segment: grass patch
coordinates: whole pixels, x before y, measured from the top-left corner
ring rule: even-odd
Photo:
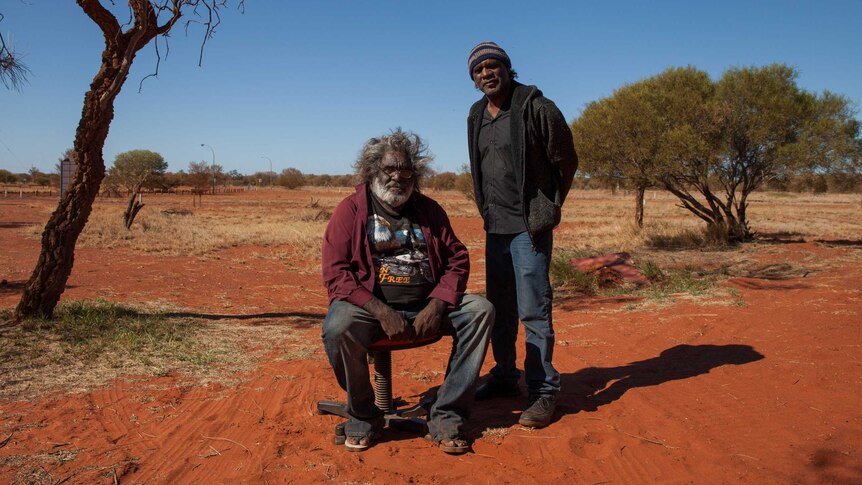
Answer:
[[[99,299],[61,303],[58,307],[53,321],[31,320],[23,324],[24,339],[28,336],[56,342],[65,357],[79,359],[92,359],[107,355],[117,363],[129,359],[148,364],[155,358],[165,357],[198,365],[206,365],[218,360],[216,355],[194,346],[192,337],[198,324],[189,319],[167,318],[160,315],[143,313],[133,308]]]
[[[288,325],[260,328],[235,323],[218,323],[183,317],[171,317],[101,300],[63,302],[56,308],[54,320],[29,320],[18,326],[11,326],[11,309],[0,312],[0,395],[0,399],[33,399],[54,391],[81,392],[103,385],[123,375],[166,375],[172,373],[182,374],[183,379],[198,383],[213,381],[228,382],[239,380],[232,374],[250,369],[263,351],[248,350],[248,342],[283,342],[295,337],[295,327]]]
[[[707,294],[717,283],[721,276],[720,271],[712,272],[688,266],[682,268],[665,271],[655,268],[660,273],[652,272],[653,278],[649,278],[653,284],[640,292],[644,297],[655,299],[665,299],[674,294],[687,294],[693,296],[701,296]]]

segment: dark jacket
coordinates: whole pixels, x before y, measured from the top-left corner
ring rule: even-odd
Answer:
[[[511,119],[513,160],[515,164],[516,181],[520,187],[525,223],[532,238],[555,227],[561,220],[561,209],[571,186],[578,164],[571,131],[562,114],[552,101],[544,97],[536,86],[527,86],[512,80],[513,90],[511,105]],[[486,218],[478,140],[484,111],[487,107],[487,96],[472,105],[468,118],[468,145],[476,202],[482,217]]]
[[[327,289],[330,304],[335,300],[344,300],[360,307],[372,299],[375,282],[375,272],[372,260],[371,248],[367,236],[367,228],[369,195],[366,184],[359,184],[354,193],[343,200],[336,208],[324,233],[322,251],[322,273],[324,285]],[[409,202],[413,204],[416,224],[420,227],[425,238],[432,275],[436,285],[428,298],[439,298],[454,307],[464,293],[469,274],[469,256],[466,248],[454,234],[447,215],[437,202],[415,191]]]

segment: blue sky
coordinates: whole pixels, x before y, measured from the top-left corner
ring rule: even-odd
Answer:
[[[162,60],[158,78],[146,79],[139,94],[138,83],[155,68],[155,51],[149,47],[140,52],[115,106],[115,116],[103,154],[109,168],[118,152],[141,148],[161,152],[172,171],[187,169],[189,161],[210,161],[212,145],[217,164],[246,173],[269,170],[269,156],[276,172],[291,166],[305,173],[350,174],[353,161],[365,140],[400,126],[425,138],[436,157],[435,169],[455,171],[467,160],[465,126],[468,106],[479,97],[467,75],[466,58],[473,44],[492,39],[508,51],[521,82],[538,85],[572,122],[588,102],[611,94],[615,88],[661,72],[667,67],[693,65],[718,78],[727,67],[786,63],[799,69],[799,84],[808,90],[840,92],[858,105],[862,100],[862,28],[862,1],[654,1],[585,2],[353,1],[286,2],[273,0],[247,0],[245,14],[227,10],[215,37],[207,43],[202,67],[197,67],[201,30],[176,28],[170,40],[170,55]],[[33,74],[21,93],[0,88],[0,168],[22,173],[32,166],[51,172],[60,154],[72,144],[85,93],[100,64],[102,34],[74,2],[50,0],[2,0],[0,11],[5,17],[0,30],[24,57]]]

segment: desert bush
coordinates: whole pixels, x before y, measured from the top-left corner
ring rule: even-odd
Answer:
[[[455,189],[455,186],[458,175],[452,172],[444,172],[435,174],[425,180],[422,186],[435,190],[450,190]]]
[[[651,282],[661,281],[665,276],[665,274],[656,262],[649,260],[644,260],[633,263],[636,268]]]
[[[465,196],[469,201],[474,201],[475,197],[473,185],[473,181],[469,166],[465,164],[461,166],[461,168],[454,182],[454,188]]]
[[[673,250],[678,249],[687,249],[701,247],[708,239],[713,241],[720,240],[721,235],[720,231],[713,237],[706,237],[705,230],[685,229],[669,233],[661,231],[656,231],[650,234],[645,237],[645,242],[648,247],[655,249]],[[720,228],[714,227],[709,230],[713,232],[719,231]]]
[[[295,168],[285,168],[279,175],[277,181],[278,185],[291,189],[299,188],[305,184],[305,180],[301,171]]]
[[[0,169],[0,183],[8,184],[18,183],[18,179],[14,174],[9,171],[4,169]]]

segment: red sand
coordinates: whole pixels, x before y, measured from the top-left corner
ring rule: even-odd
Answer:
[[[763,261],[828,262],[805,277],[780,280],[739,278],[726,283],[738,290],[745,306],[680,303],[652,310],[622,311],[623,302],[605,298],[560,299],[555,310],[557,341],[555,360],[563,385],[557,419],[546,429],[530,430],[517,426],[522,397],[477,403],[467,432],[474,440],[473,453],[449,457],[421,438],[393,431],[366,453],[350,453],[332,443],[332,429],[338,418],[315,415],[316,399],[342,397],[320,349],[314,359],[283,361],[273,352],[239,385],[188,386],[180,376],[122,378],[107,387],[83,394],[56,394],[34,402],[0,402],[0,482],[26,482],[36,476],[59,483],[162,483],[588,483],[862,483],[862,344],[862,262],[859,243],[835,247],[812,243],[783,244],[780,258],[764,254]],[[64,298],[87,298],[101,295],[115,301],[134,302],[161,299],[205,313],[238,314],[325,309],[324,293],[317,278],[283,273],[271,261],[251,259],[244,265],[232,266],[229,252],[219,259],[167,258],[129,252],[81,249]],[[40,222],[41,214],[0,201],[0,278],[10,281],[0,292],[0,309],[14,306],[36,257],[39,241],[23,238],[17,223]],[[394,355],[395,393],[412,402],[441,382],[442,374],[424,383],[410,375],[445,369],[448,340],[431,346]],[[454,220],[462,239],[476,239],[482,227],[468,219]],[[481,438],[485,428],[502,428],[498,436]],[[319,328],[303,330],[311,340],[319,339]]]

